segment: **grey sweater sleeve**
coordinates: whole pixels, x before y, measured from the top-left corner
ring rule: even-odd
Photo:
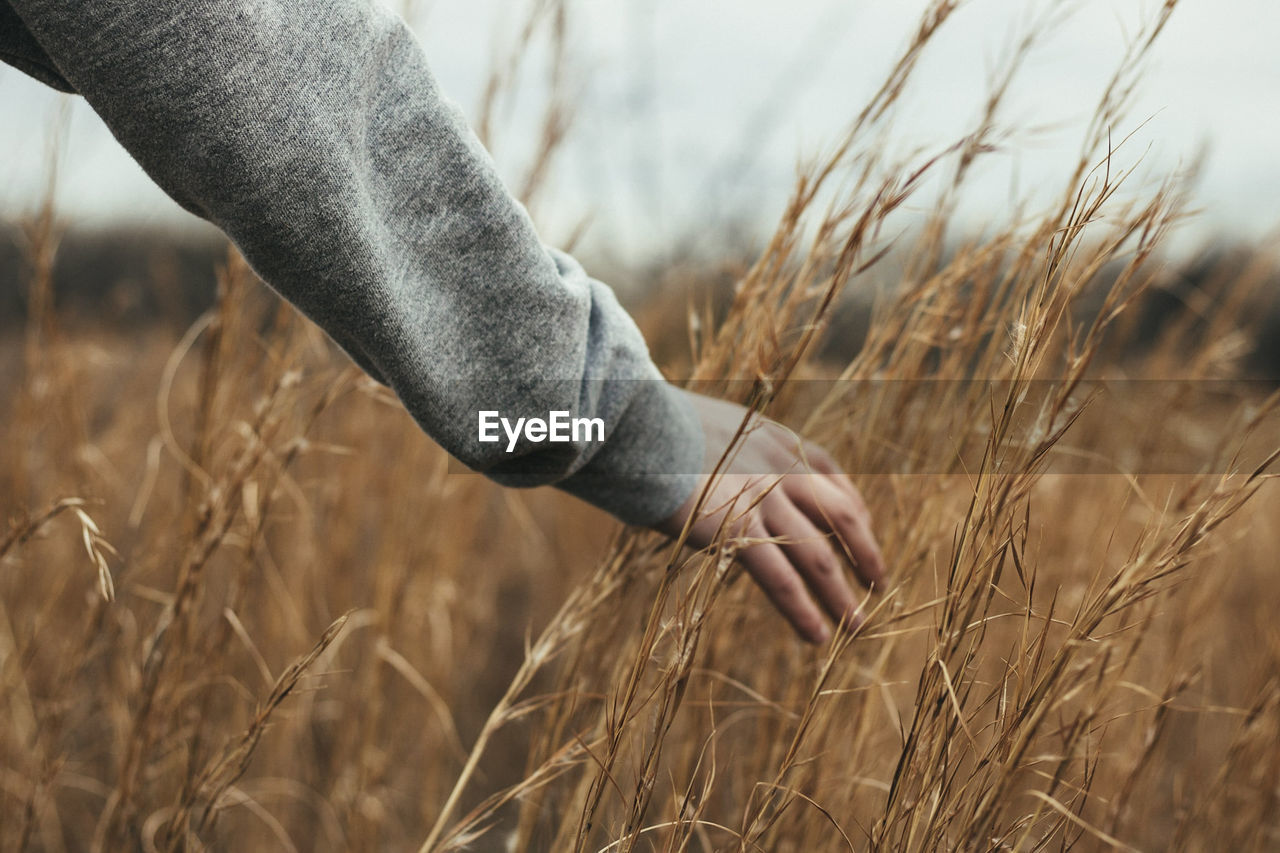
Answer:
[[[652,523],[672,513],[691,492],[702,460],[702,432],[685,396],[661,378],[635,325],[606,286],[588,276],[571,257],[543,247],[525,210],[510,195],[458,109],[441,95],[416,41],[399,18],[362,0],[7,0],[35,42],[14,53],[54,66],[56,78],[83,95],[148,174],[180,204],[226,231],[262,278],[327,331],[366,371],[392,387],[422,428],[465,464],[511,486],[553,483],[630,523]],[[478,412],[495,410],[512,419],[558,412],[604,421],[605,441],[584,430],[580,441],[552,444],[522,437],[515,443],[478,441]]]

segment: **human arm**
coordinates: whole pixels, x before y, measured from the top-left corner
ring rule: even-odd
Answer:
[[[468,466],[511,485],[555,484],[631,523],[651,523],[669,514],[691,493],[702,456],[700,428],[692,410],[652,365],[643,338],[607,286],[591,278],[573,258],[543,246],[525,210],[512,198],[459,110],[440,93],[419,45],[400,19],[372,3],[317,0],[240,0],[93,2],[9,0],[66,83],[84,96],[131,155],[172,198],[227,233],[261,277],[318,324],[369,373],[391,387],[425,431]],[[529,417],[554,411],[605,422],[604,442],[488,444],[477,441],[477,412],[482,409]]]
[[[175,200],[226,231],[263,279],[324,328],[365,370],[394,389],[421,427],[464,463],[510,485],[552,483],[625,520],[679,534],[717,456],[739,424],[744,409],[677,391],[656,370],[639,333],[606,286],[588,276],[572,257],[543,247],[526,213],[503,187],[487,154],[434,82],[420,48],[400,20],[368,3],[307,0],[207,0],[203,2],[8,0],[35,37],[21,54],[85,96],[124,146]],[[803,636],[820,641],[826,630],[813,596],[833,618],[848,617],[855,601],[827,532],[834,530],[865,583],[878,582],[881,563],[857,492],[816,448],[809,454],[820,474],[792,470],[799,459],[778,432],[770,428],[749,433],[737,458],[744,468],[719,479],[690,531],[690,544],[709,545],[718,527],[717,509],[744,488],[748,504],[765,482],[764,469],[785,475],[735,532],[758,541],[739,553],[749,572]],[[477,441],[476,414],[482,408],[534,415],[560,410],[606,423],[605,441],[556,446],[523,442],[514,450]]]

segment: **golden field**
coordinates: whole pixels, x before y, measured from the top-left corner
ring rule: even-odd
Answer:
[[[1280,848],[1280,586],[1275,580],[1280,495],[1270,480],[1280,439],[1268,385],[1242,383],[1278,269],[1265,250],[1197,281],[1185,309],[1149,323],[1152,295],[1178,289],[1186,270],[1161,262],[1163,243],[1184,212],[1183,182],[1131,190],[1124,144],[1112,136],[1143,51],[1125,58],[1055,202],[967,240],[951,220],[973,163],[998,145],[999,86],[972,134],[943,150],[890,159],[888,115],[920,52],[954,6],[939,2],[846,139],[804,171],[770,241],[725,293],[679,270],[636,311],[672,376],[700,390],[737,397],[826,446],[851,472],[870,505],[890,568],[889,584],[866,597],[867,623],[820,649],[801,644],[736,567],[732,537],[696,554],[650,532],[626,529],[551,489],[516,493],[456,470],[383,388],[360,376],[315,328],[267,295],[234,253],[220,266],[218,304],[185,330],[160,325],[133,332],[63,322],[51,296],[58,230],[47,217],[28,224],[27,325],[4,345],[0,475],[0,848],[7,850],[254,850],[785,851],[997,849],[1251,850]],[[927,183],[938,195],[905,237],[892,225]],[[1104,380],[1149,382],[1139,404],[1094,395]],[[847,306],[870,306],[865,339],[852,344]],[[1134,41],[1140,48],[1157,35],[1171,4]]]

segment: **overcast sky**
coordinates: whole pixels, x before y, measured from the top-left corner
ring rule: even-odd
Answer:
[[[539,214],[551,240],[588,214],[593,244],[637,257],[676,244],[697,230],[732,220],[767,224],[777,217],[799,158],[834,138],[880,80],[913,28],[925,0],[899,0],[895,3],[816,0],[570,0],[569,58],[578,102],[577,119]],[[1258,240],[1280,223],[1280,103],[1280,4],[1266,0],[1183,0],[1157,50],[1125,134],[1148,118],[1129,149],[1153,178],[1192,159],[1206,143],[1210,153],[1197,199],[1204,213],[1179,239],[1191,243],[1215,234]],[[965,212],[975,225],[1002,214],[1013,191],[1060,185],[1079,146],[1083,126],[1138,20],[1158,3],[1117,1],[1071,3],[1076,12],[1033,54],[1004,118],[1037,131],[1025,134],[987,164],[970,192]],[[954,18],[926,56],[893,136],[906,150],[918,144],[944,144],[965,131],[978,111],[990,72],[1034,5],[1023,0],[971,0]],[[153,187],[82,102],[71,99],[57,200],[66,220],[97,225],[110,222],[181,224],[190,219]],[[495,49],[519,25],[527,0],[420,0],[411,18],[445,90],[472,115]],[[45,185],[51,128],[57,127],[62,99],[6,65],[0,71],[0,210],[7,217],[32,208]],[[527,86],[519,91],[493,144],[504,173],[515,179],[541,111],[536,55]]]

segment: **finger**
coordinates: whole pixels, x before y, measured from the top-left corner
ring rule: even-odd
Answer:
[[[804,583],[781,548],[772,542],[762,542],[745,548],[739,552],[738,559],[776,608],[788,621],[800,636],[811,643],[822,644],[830,638],[830,631]],[[750,535],[754,538],[769,539],[768,531],[758,522],[752,526]]]
[[[861,494],[843,468],[825,448],[812,443],[806,443],[804,449],[805,458],[809,465],[815,472],[828,476],[840,489],[853,497],[859,508],[866,512],[866,506]]]
[[[797,568],[828,614],[837,622],[844,620],[849,627],[855,626],[860,618],[857,601],[846,577],[845,561],[837,554],[827,536],[799,509],[789,500],[779,500],[770,504],[764,514],[764,522],[768,530],[776,537],[783,539],[779,544],[792,563]]]
[[[870,528],[869,517],[860,501],[855,501],[826,477],[806,476],[791,478],[786,493],[809,519],[822,530],[834,533],[853,564],[855,572],[864,585],[882,587],[885,580],[885,568],[883,556]]]

